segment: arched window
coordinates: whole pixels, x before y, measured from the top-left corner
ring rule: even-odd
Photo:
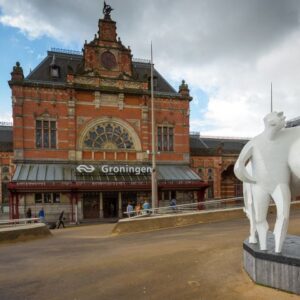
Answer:
[[[110,123],[102,123],[93,127],[93,128],[89,130],[85,136],[84,141],[84,145],[86,148],[97,149],[107,149],[111,150],[122,149],[134,149],[134,146],[132,138],[126,129],[122,127],[118,124]]]

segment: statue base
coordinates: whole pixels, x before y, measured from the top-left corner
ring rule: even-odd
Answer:
[[[250,244],[247,239],[243,244],[244,268],[253,281],[259,284],[270,287],[286,291],[300,295],[300,237],[297,236],[287,235],[283,247],[282,252],[278,254],[274,252],[275,246],[273,234],[269,231],[267,241],[267,246],[269,250],[264,251],[259,249],[259,244]]]

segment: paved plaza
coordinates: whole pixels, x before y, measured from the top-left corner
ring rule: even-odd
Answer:
[[[242,242],[247,235],[249,225],[247,219],[240,219],[223,222],[204,224],[151,232],[120,236],[110,236],[113,224],[94,225],[55,230],[52,237],[38,240],[0,245],[0,300],[21,299],[125,299],[197,299],[201,300],[234,299],[300,299],[294,295],[257,285],[252,282],[242,268]],[[292,213],[290,224],[289,233],[300,235],[300,212]]]

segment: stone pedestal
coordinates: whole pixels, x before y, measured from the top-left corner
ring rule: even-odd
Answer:
[[[300,237],[297,236],[287,235],[286,239],[284,243],[282,253],[278,254],[274,252],[275,247],[273,234],[269,231],[267,240],[269,250],[265,251],[259,250],[259,244],[250,244],[247,239],[243,244],[244,268],[254,282],[259,284],[294,293],[300,295]]]

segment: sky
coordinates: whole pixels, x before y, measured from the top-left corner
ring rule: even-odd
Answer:
[[[155,67],[171,84],[177,90],[183,78],[188,83],[193,100],[191,104],[190,129],[204,135],[239,137],[251,137],[263,130],[263,118],[270,110],[270,86],[272,81],[273,89],[273,107],[275,111],[283,111],[288,120],[300,116],[300,1],[294,0],[141,0],[106,0],[114,9],[111,14],[113,20],[117,22],[117,32],[124,45],[130,46],[134,57],[149,59],[151,40],[153,45]],[[98,0],[90,0],[85,3],[81,0],[0,0],[0,121],[11,121],[11,93],[7,82],[10,78],[10,73],[15,62],[19,60],[26,76],[46,55],[52,47],[81,51],[85,40],[91,41],[98,28],[98,19],[102,17],[103,2]]]

